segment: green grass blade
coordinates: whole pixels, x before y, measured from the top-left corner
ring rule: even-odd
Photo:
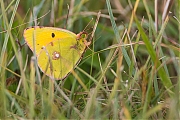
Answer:
[[[111,7],[110,2],[109,0],[106,0],[106,2],[108,10],[110,17],[111,22],[116,38],[117,42],[119,43],[119,42],[123,44],[123,42],[121,40],[118,29],[115,22],[112,11]],[[122,52],[125,59],[129,67],[130,67],[131,63],[131,61],[124,47],[122,47]]]
[[[152,45],[149,40],[140,24],[137,18],[135,16],[135,20],[140,33],[141,33],[142,38],[146,46],[148,52],[151,57],[152,60],[154,64],[157,64],[157,69],[161,64],[161,63],[158,59],[156,55],[156,54],[155,50],[154,50]],[[161,79],[162,82],[166,89],[168,90],[169,94],[170,95],[172,95],[172,91],[171,91],[168,89],[172,88],[172,84],[164,69],[162,68],[164,67],[160,67],[158,71],[158,74]]]

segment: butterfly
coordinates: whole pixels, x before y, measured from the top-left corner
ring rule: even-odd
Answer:
[[[90,42],[87,42],[87,33],[83,31],[78,34],[76,34],[72,32],[65,29],[58,28],[52,27],[46,27],[37,26],[29,28],[28,28],[24,30],[24,35],[23,33],[26,42],[29,47],[35,54],[37,58],[37,61],[38,65],[42,72],[43,72],[48,76],[57,80],[61,80],[65,78],[76,66],[80,61],[82,58],[82,56],[86,49],[90,44]]]

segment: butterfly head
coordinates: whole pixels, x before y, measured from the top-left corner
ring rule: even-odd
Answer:
[[[79,49],[83,50],[90,45],[90,44],[91,43],[86,40],[88,36],[88,33],[83,31],[79,33],[78,33],[76,38],[77,42],[77,45]]]
[[[81,32],[77,34],[77,39],[76,37],[77,40],[86,39],[87,37],[87,33],[83,31],[84,32]]]

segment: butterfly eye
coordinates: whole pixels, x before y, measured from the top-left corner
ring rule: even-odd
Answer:
[[[85,38],[86,40],[87,33],[83,32],[79,32],[81,33],[77,34],[77,38],[75,39],[79,40],[83,38]]]
[[[51,36],[52,36],[53,39],[55,36],[55,34],[53,32]]]

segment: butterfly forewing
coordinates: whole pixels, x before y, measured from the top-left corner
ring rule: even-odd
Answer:
[[[24,32],[24,37],[27,44],[30,48],[33,52],[34,51],[34,47],[35,45],[36,54],[37,56],[40,52],[42,47],[45,46],[52,41],[59,39],[68,38],[66,37],[71,37],[76,38],[76,34],[73,33],[67,30],[59,28],[47,27],[43,27],[37,26],[35,27],[27,28]]]

